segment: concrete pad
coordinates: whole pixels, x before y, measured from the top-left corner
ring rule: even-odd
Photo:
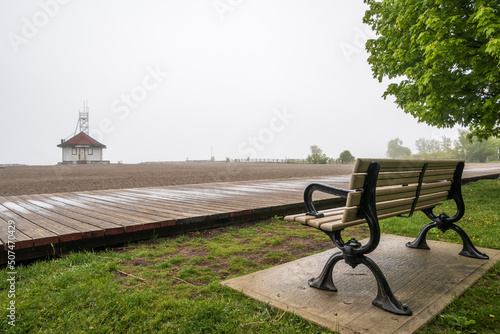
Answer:
[[[491,260],[482,260],[469,258],[457,255],[462,249],[462,245],[427,240],[431,250],[421,250],[408,248],[404,245],[413,238],[383,234],[378,248],[369,255],[378,265],[384,273],[394,293],[399,300],[408,305],[413,312],[413,316],[398,316],[382,310],[370,304],[378,292],[375,278],[363,264],[353,269],[341,261],[335,268],[333,278],[338,292],[323,291],[309,287],[307,282],[309,278],[318,276],[327,260],[337,249],[324,252],[251,274],[225,281],[221,283],[250,297],[280,309],[295,313],[310,321],[333,330],[340,329],[341,333],[412,333],[424,325],[443,310],[451,301],[454,296],[459,296],[470,286],[490,267],[500,259],[500,250],[477,248],[489,256]]]

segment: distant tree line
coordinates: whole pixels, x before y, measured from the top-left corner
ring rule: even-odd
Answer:
[[[500,161],[500,138],[490,138],[486,140],[480,140],[476,137],[471,136],[470,132],[459,130],[459,136],[457,140],[452,140],[444,135],[441,140],[421,138],[416,140],[415,144],[417,152],[413,153],[410,148],[403,145],[403,141],[399,138],[395,138],[389,141],[387,145],[387,157],[397,159],[401,158],[440,159],[452,158],[463,159],[467,162],[481,162]],[[339,163],[344,164],[354,163],[355,158],[348,149],[341,152],[338,158],[329,158],[316,144],[310,147],[311,152],[306,159],[253,159],[247,158],[246,160],[225,158],[227,162],[231,161],[236,162],[267,162],[325,164]],[[211,161],[215,161],[212,157]]]
[[[413,153],[410,148],[403,145],[403,141],[399,138],[392,139],[387,143],[387,158],[418,158],[423,159],[427,158],[438,159],[444,159],[448,158],[463,159],[467,162],[483,162],[500,161],[500,138],[490,138],[486,140],[480,140],[476,137],[472,136],[470,132],[463,130],[459,130],[459,136],[457,140],[453,140],[445,136],[440,139],[442,140],[421,138],[416,140],[415,144],[417,152]],[[356,160],[349,150],[344,150],[337,159],[327,157],[317,145],[310,146],[311,153],[307,157],[306,162],[313,164],[342,163],[347,164],[352,163]]]
[[[350,151],[346,150],[341,153],[337,159],[327,157],[319,147],[315,145],[310,147],[311,151],[306,160],[312,164],[318,164],[337,163],[348,164],[354,162],[355,158]]]
[[[407,147],[403,146],[403,142],[398,138],[390,140],[387,145],[387,157],[392,158],[454,158],[463,159],[469,162],[487,162],[500,160],[500,138],[491,138],[481,141],[474,137],[470,140],[470,132],[460,130],[458,139],[453,141],[444,135],[441,140],[421,138],[414,142],[418,153],[414,153]]]

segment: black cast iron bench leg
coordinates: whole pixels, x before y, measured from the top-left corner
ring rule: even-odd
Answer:
[[[340,260],[343,260],[354,269],[360,264],[365,265],[374,274],[377,284],[377,296],[372,302],[373,305],[381,308],[389,312],[399,315],[412,315],[412,311],[409,307],[398,300],[393,293],[383,273],[376,263],[371,259],[363,254],[362,247],[359,242],[353,239],[344,244],[341,240],[341,231],[330,233],[324,231],[342,251],[334,254],[328,259],[321,273],[318,277],[309,279],[308,283],[311,287],[323,290],[338,292],[333,281],[333,270],[335,266]],[[356,252],[361,250],[361,254]]]
[[[349,263],[347,259],[346,261],[349,265],[354,268],[359,264],[363,264],[368,267],[375,277],[377,282],[377,286],[378,290],[376,298],[372,302],[372,304],[389,312],[400,315],[412,315],[412,312],[409,307],[398,300],[393,293],[382,271],[374,261],[368,257],[364,256],[357,256],[354,262]],[[330,257],[325,265],[321,274],[315,278],[311,278],[308,282],[310,286],[318,289],[336,292],[338,291],[334,284],[332,274],[335,265],[341,260],[345,259],[341,251],[334,254]]]
[[[405,245],[410,248],[425,249],[430,249],[426,241],[426,237],[429,230],[435,227],[444,232],[448,230],[453,230],[458,233],[461,238],[462,238],[463,248],[459,254],[463,256],[479,259],[490,259],[487,255],[477,250],[465,231],[460,227],[454,224],[457,221],[462,218],[465,210],[460,190],[455,192],[449,196],[454,199],[457,205],[457,212],[454,217],[450,217],[444,213],[439,214],[438,216],[434,215],[433,208],[422,210],[426,216],[433,220],[433,221],[425,226],[420,232],[417,238],[413,242],[409,242]]]
[[[462,239],[463,245],[463,249],[459,254],[463,256],[479,259],[484,259],[486,260],[490,258],[485,254],[476,249],[472,242],[464,230],[455,224],[451,224],[446,228],[456,231]],[[424,227],[420,232],[417,238],[413,241],[406,244],[407,247],[421,249],[430,249],[426,241],[426,236],[429,230],[435,227],[439,229],[439,223],[435,222],[431,222]]]
[[[330,257],[326,263],[320,275],[315,278],[311,278],[308,282],[309,286],[319,289],[324,290],[336,292],[338,291],[334,284],[332,275],[333,269],[337,262],[344,259],[342,252],[337,252]]]
[[[442,213],[436,216],[433,212],[434,207],[422,210],[425,215],[433,221],[426,225],[421,231],[416,239],[412,242],[408,242],[406,246],[411,248],[424,249],[430,249],[426,242],[426,236],[429,230],[435,227],[444,232],[451,229],[457,232],[462,239],[463,245],[463,249],[459,254],[463,256],[480,259],[490,259],[487,255],[477,250],[464,230],[458,226],[454,224],[462,218],[465,212],[465,206],[461,190],[461,180],[464,167],[464,162],[460,162],[457,166],[452,181],[451,188],[448,195],[448,199],[453,199],[457,207],[457,211],[453,217],[450,217],[444,213]]]

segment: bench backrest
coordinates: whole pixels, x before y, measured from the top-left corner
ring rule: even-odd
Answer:
[[[378,219],[407,214],[436,206],[447,200],[457,166],[464,160],[414,160],[392,159],[357,159],[349,185],[349,190],[362,190],[368,168],[371,162],[375,160],[379,163],[380,169],[377,182],[375,199]],[[348,193],[345,212],[342,219],[343,223],[354,223],[361,220],[358,216],[358,211],[361,199],[361,192]]]

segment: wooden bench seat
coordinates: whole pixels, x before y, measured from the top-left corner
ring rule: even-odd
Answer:
[[[348,189],[344,189],[327,185],[314,183],[308,186],[304,192],[304,197],[307,213],[287,216],[285,220],[296,221],[308,226],[316,228],[327,234],[341,251],[330,258],[319,277],[310,280],[309,284],[314,288],[336,291],[331,273],[335,264],[342,259],[353,267],[363,263],[373,272],[377,279],[379,293],[373,304],[395,314],[411,315],[411,310],[394,296],[382,272],[374,262],[365,256],[376,248],[380,239],[379,220],[396,216],[407,217],[412,216],[415,211],[422,211],[433,221],[424,227],[416,240],[406,245],[412,248],[429,249],[426,243],[426,234],[434,226],[443,231],[454,229],[462,238],[464,247],[460,255],[483,259],[489,258],[475,248],[465,232],[454,223],[461,219],[465,210],[461,192],[461,180],[464,164],[463,160],[414,160],[392,159],[357,159],[353,170]],[[319,212],[315,209],[312,197],[315,190],[346,198],[346,203],[344,207],[330,209]],[[344,243],[341,234],[343,229],[360,224],[368,224],[370,231],[370,238],[367,244],[362,245],[354,239]],[[457,206],[457,213],[451,218],[444,213],[435,216],[432,209],[447,200],[454,200]]]

